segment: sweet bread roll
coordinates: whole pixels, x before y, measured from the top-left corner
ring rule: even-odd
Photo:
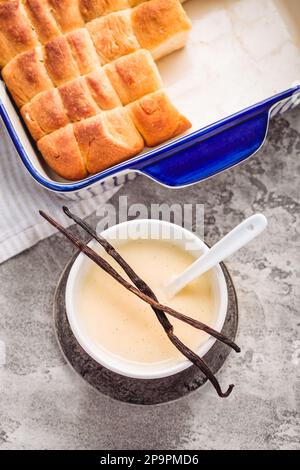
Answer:
[[[40,41],[44,44],[61,34],[61,32],[57,23],[51,12],[49,4],[47,0],[24,0],[23,3],[27,14],[34,28],[38,35]]]
[[[35,33],[31,26],[31,25],[25,14],[22,4],[19,0],[14,1],[6,1],[0,2],[0,66],[3,67],[18,54],[34,48],[40,44]]]
[[[120,163],[136,155],[143,150],[146,140],[147,146],[155,146],[177,136],[191,127],[190,123],[172,104],[164,92],[160,90],[162,82],[153,58],[158,58],[184,46],[191,24],[178,0],[14,0],[10,1],[0,0],[0,66],[4,66],[2,75],[16,103],[20,107],[23,118],[43,157],[53,171],[67,180],[79,180]]]
[[[129,8],[128,0],[79,0],[81,14],[86,22],[90,21],[94,19],[108,14],[114,12],[124,9]]]
[[[86,28],[82,28],[67,34],[66,38],[71,49],[73,56],[75,59],[81,75],[87,74],[91,72],[100,66],[100,61],[90,36]]]
[[[88,87],[83,77],[67,83],[59,88],[59,92],[62,99],[63,104],[69,119],[73,122],[88,118],[95,115],[100,111],[98,107],[93,99]]]
[[[119,98],[111,84],[108,78],[102,69],[99,69],[85,76],[85,80],[93,99],[97,104],[100,109],[105,110],[110,110],[116,107],[121,106],[121,102]]]
[[[73,57],[71,49],[66,38],[62,35],[54,39],[45,45],[44,52],[44,59],[46,68],[49,75],[55,85],[59,86],[69,81],[74,79],[80,75],[79,69],[76,62]]]
[[[68,32],[74,29],[79,28],[84,26],[84,22],[80,12],[79,4],[79,0],[48,0],[53,14],[63,33]]]
[[[190,121],[182,115],[179,112],[172,104],[164,91],[158,91],[143,98],[128,106],[129,113],[136,127],[143,137],[147,146],[152,147],[160,144],[179,135],[188,130],[191,126]]]
[[[65,112],[61,98],[57,89],[53,88],[34,97],[32,101],[21,108],[21,113],[26,124],[32,136],[36,140],[40,140],[43,136],[53,132],[58,129],[65,126],[70,122]]]
[[[87,175],[86,167],[76,140],[74,135],[73,126],[74,125],[71,124],[50,134],[42,138],[38,143],[38,147],[45,160],[53,171],[62,177],[69,180],[79,180],[85,178]]]
[[[139,153],[144,148],[144,143],[142,138],[136,129],[124,108],[117,108],[114,110],[105,112],[97,116],[73,125],[77,141],[85,162],[88,172],[92,174],[102,171],[119,163]]]
[[[148,49],[156,60],[172,52],[185,46],[188,37],[188,33],[191,28],[191,23],[186,14],[183,8],[178,0],[151,0],[140,5],[133,9],[132,14],[132,23],[134,32],[142,48]]]
[[[125,105],[159,89],[162,87],[162,81],[156,65],[149,51],[141,49],[131,54],[123,57],[121,57],[112,63],[105,66],[105,70],[114,88],[118,94],[123,105]]]
[[[52,88],[53,84],[48,75],[43,62],[43,54],[41,48],[33,49],[17,56],[5,66],[2,72],[3,78],[17,105],[20,107],[25,104],[37,94]]]
[[[131,9],[111,14],[94,20],[88,23],[87,27],[92,37],[94,44],[103,64],[109,63],[118,58],[133,52],[141,47],[140,46],[133,32],[131,20]]]

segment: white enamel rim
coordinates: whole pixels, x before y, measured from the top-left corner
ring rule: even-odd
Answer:
[[[185,358],[179,361],[166,361],[161,363],[149,364],[143,364],[130,361],[117,356],[93,342],[85,333],[80,323],[79,317],[76,310],[76,293],[80,284],[82,277],[91,262],[84,254],[80,253],[76,259],[70,271],[67,283],[65,296],[67,317],[73,333],[81,347],[85,350],[88,355],[101,365],[114,372],[127,377],[138,379],[156,379],[170,376],[179,373],[191,366],[191,363]],[[170,233],[170,240],[183,247],[184,240],[192,241],[194,248],[192,253],[196,258],[208,250],[207,246],[198,236],[179,226],[168,222],[150,219],[148,220],[137,220],[121,223],[106,230],[101,234],[108,240],[116,240],[116,236],[120,231],[124,232],[144,229],[153,235],[153,232],[167,229]],[[226,281],[220,265],[212,269],[213,279],[213,287],[216,298],[217,313],[216,322],[214,327],[218,332],[222,330],[226,318],[228,303],[228,294]],[[214,337],[210,337],[196,352],[201,358],[210,350],[216,341]],[[100,246],[93,240],[88,244],[92,248]],[[157,240],[157,235],[150,237]]]

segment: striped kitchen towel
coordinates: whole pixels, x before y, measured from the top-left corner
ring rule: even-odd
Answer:
[[[82,217],[86,217],[92,213],[102,204],[108,201],[119,189],[130,175],[113,179],[98,185],[94,188],[83,190],[79,193],[66,196],[50,192],[40,186],[31,177],[23,165],[12,144],[5,128],[0,119],[0,264],[54,233],[55,231],[47,222],[42,220],[38,212],[39,208],[46,211],[67,226],[68,221],[61,211],[62,204],[66,204],[66,198],[69,198],[67,203],[70,208],[76,208],[76,212]],[[135,176],[131,174],[130,179]],[[73,224],[70,220],[69,225]]]

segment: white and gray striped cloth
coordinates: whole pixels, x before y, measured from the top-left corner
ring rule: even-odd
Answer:
[[[115,178],[91,189],[84,190],[77,194],[66,196],[49,192],[33,180],[23,165],[12,144],[3,124],[0,119],[0,264],[52,234],[55,230],[39,216],[38,210],[43,209],[65,225],[69,224],[66,218],[62,213],[61,208],[68,197],[68,206],[71,208],[76,206],[76,211],[82,218],[91,214],[102,204],[109,200],[118,190],[124,182],[124,178]]]

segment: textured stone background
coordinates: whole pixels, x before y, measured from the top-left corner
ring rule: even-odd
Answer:
[[[219,377],[224,386],[233,381],[237,385],[229,400],[219,400],[210,386],[176,403],[150,408],[134,407],[111,401],[93,390],[65,364],[55,339],[52,322],[52,299],[59,276],[72,252],[72,248],[58,235],[41,243],[29,251],[0,266],[0,340],[6,343],[8,363],[0,368],[0,449],[72,449],[300,449],[300,402],[299,371],[300,367],[299,307],[300,299],[299,282],[300,248],[299,233],[300,113],[298,109],[278,118],[272,122],[267,145],[247,163],[202,184],[179,191],[164,189],[140,176],[121,192],[129,196],[129,202],[195,202],[205,204],[205,235],[208,243],[213,243],[245,217],[260,210],[269,218],[269,229],[259,240],[241,251],[227,263],[236,284],[240,307],[240,324],[238,341],[242,348],[242,355],[231,354]]]

